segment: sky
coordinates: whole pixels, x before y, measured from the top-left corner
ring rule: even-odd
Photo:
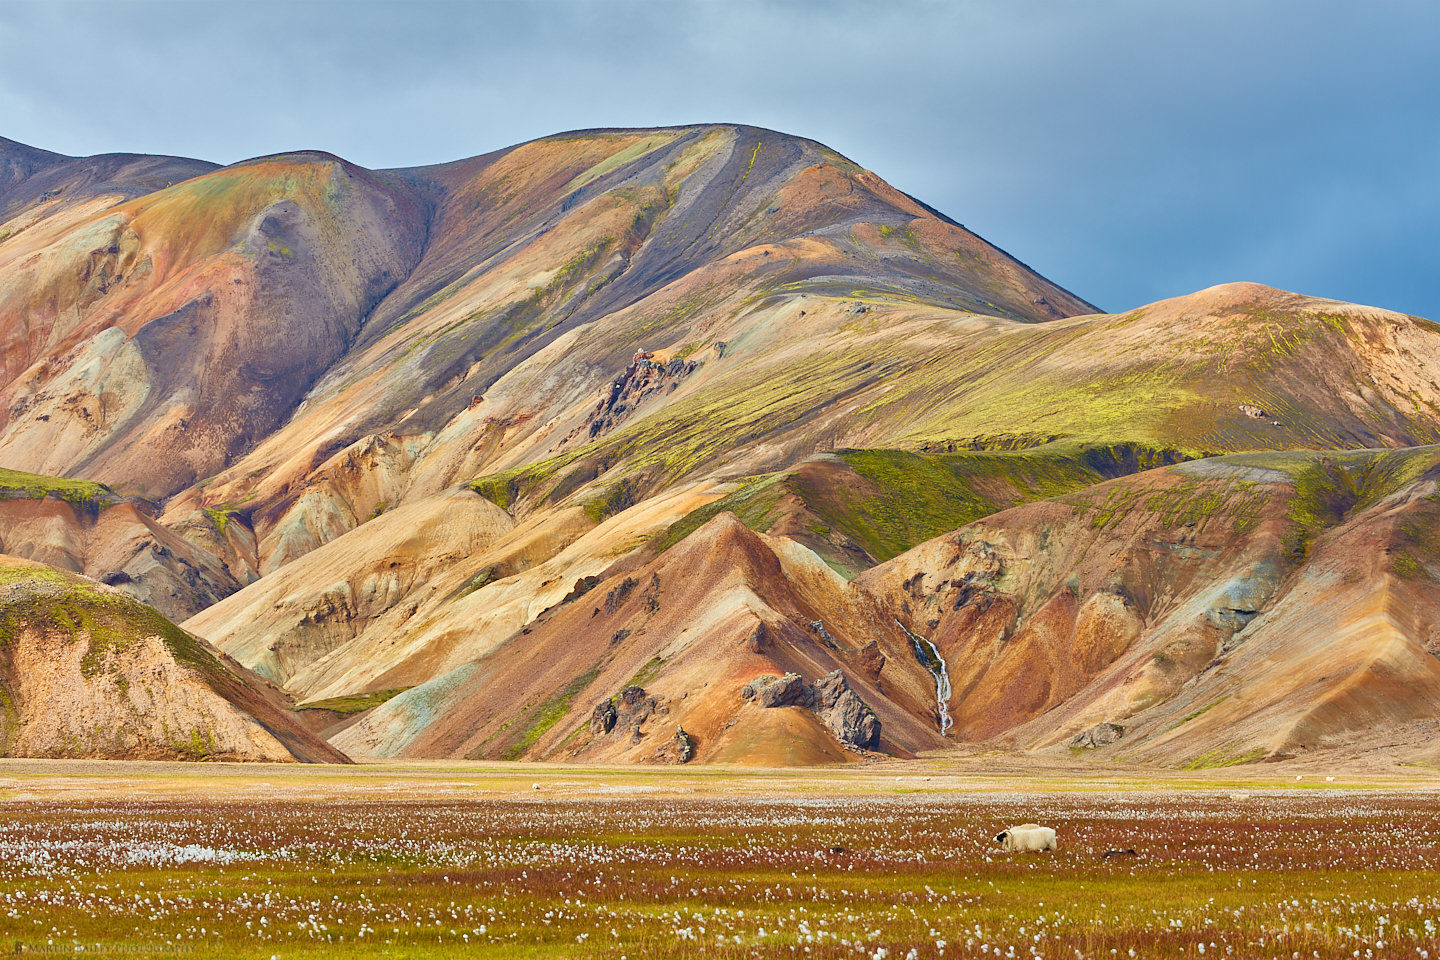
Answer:
[[[1113,312],[1227,281],[1245,280],[1440,318],[1440,4],[1432,0],[877,0],[590,0],[333,2],[329,0],[108,2],[0,0],[0,135],[73,156],[118,151],[179,154],[223,162],[297,149],[323,149],[369,167],[409,166],[458,159],[573,128],[740,121],[820,140],[975,231],[1087,300]]]

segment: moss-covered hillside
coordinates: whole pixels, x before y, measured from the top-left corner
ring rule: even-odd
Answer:
[[[239,665],[222,661],[211,649],[152,609],[102,584],[40,565],[0,557],[0,706],[3,710],[0,750],[3,755],[258,760],[345,759],[306,733],[282,714],[279,699]]]
[[[120,498],[106,485],[94,482],[29,473],[22,471],[0,468],[0,501],[22,499],[34,500],[49,499],[62,500],[78,508],[90,510],[97,510],[118,502]]]
[[[851,575],[955,528],[1021,503],[1058,498],[1111,478],[1182,460],[1179,452],[1127,444],[1112,445],[1051,443],[1020,450],[985,450],[929,453],[898,450],[846,450],[805,462],[793,471],[740,480],[733,492],[686,515],[652,540],[651,549],[662,553],[721,512],[730,511],[754,531],[781,533],[808,545],[841,572]]]

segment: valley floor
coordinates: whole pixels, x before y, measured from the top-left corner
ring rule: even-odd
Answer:
[[[991,754],[820,770],[655,769],[440,763],[346,767],[45,761],[0,761],[0,942],[19,953],[218,957],[439,956],[713,957],[1440,957],[1440,777],[1423,768],[1274,765],[1185,773],[1118,767],[1098,777],[1095,766]],[[1000,828],[1033,820],[1057,828],[1061,849],[1049,854],[1003,854],[989,840]]]

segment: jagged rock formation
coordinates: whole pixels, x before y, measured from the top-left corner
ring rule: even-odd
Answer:
[[[648,696],[643,688],[634,685],[624,688],[614,699],[606,699],[597,704],[592,714],[590,729],[592,736],[601,736],[615,731],[618,735],[628,738],[631,744],[639,745],[644,737],[643,725],[655,714],[668,714],[668,709],[663,709],[654,697]]]
[[[1108,746],[1118,741],[1124,734],[1124,727],[1117,724],[1105,722],[1096,725],[1076,735],[1072,742],[1073,747],[1092,748]]]
[[[638,351],[625,371],[613,380],[587,420],[585,431],[591,439],[610,431],[633,414],[652,396],[663,391],[674,391],[683,379],[695,372],[701,362],[676,356],[662,362],[652,353],[643,349]]]
[[[741,690],[742,699],[753,699],[760,707],[771,708],[792,706],[804,708],[816,714],[843,745],[862,750],[876,749],[880,744],[881,726],[872,709],[851,690],[841,671],[835,670],[809,685],[798,674],[790,673],[780,678],[765,676],[747,683]]]
[[[668,740],[657,749],[652,758],[658,763],[683,764],[690,762],[695,755],[696,746],[694,740],[681,726],[677,725],[674,736]]]

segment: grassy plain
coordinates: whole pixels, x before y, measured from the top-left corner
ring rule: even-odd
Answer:
[[[21,952],[302,958],[324,956],[642,957],[1417,957],[1440,956],[1440,779],[1419,769],[1335,776],[1266,767],[1179,775],[1065,765],[1029,770],[1000,758],[856,766],[842,770],[609,769],[510,764],[417,764],[361,768],[0,761],[0,948]],[[1003,854],[989,841],[998,828],[1031,820],[1055,826],[1062,846],[1054,854]],[[1139,855],[1105,858],[1105,851],[1131,848]]]

